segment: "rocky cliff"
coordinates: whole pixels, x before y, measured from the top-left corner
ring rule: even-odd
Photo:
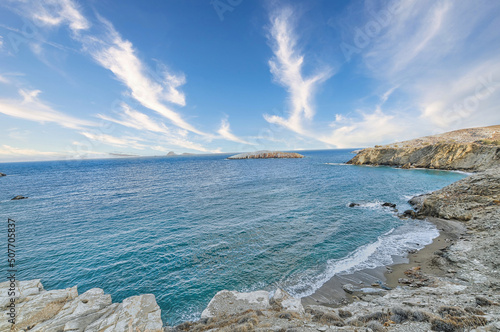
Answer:
[[[285,158],[304,158],[304,156],[300,154],[296,153],[291,153],[276,151],[259,151],[255,152],[238,154],[227,158],[230,159],[264,159]]]
[[[500,147],[484,145],[472,143],[444,143],[442,144],[436,144],[420,147],[403,147],[399,148],[393,147],[368,148],[362,150],[353,158],[347,163],[357,165],[378,165],[397,166],[409,168],[451,169],[455,170],[470,171],[479,171],[488,169],[500,162]]]
[[[377,165],[398,166],[408,168],[450,169],[468,171],[479,171],[488,169],[500,163],[500,126],[465,129],[437,135],[396,143],[384,146],[378,146],[361,150],[347,163],[357,165]]]

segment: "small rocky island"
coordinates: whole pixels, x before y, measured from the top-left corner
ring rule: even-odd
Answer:
[[[238,154],[227,158],[230,159],[275,159],[296,158],[304,158],[304,156],[300,154],[296,153],[282,152],[278,151],[274,151],[262,150],[264,151],[260,151],[245,153]]]

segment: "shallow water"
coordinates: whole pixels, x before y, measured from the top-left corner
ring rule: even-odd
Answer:
[[[429,243],[438,233],[434,226],[426,222],[398,219],[391,210],[380,206],[384,201],[396,203],[401,211],[410,208],[406,202],[409,197],[441,188],[466,176],[460,173],[431,170],[409,170],[375,167],[352,166],[343,164],[353,156],[348,150],[304,151],[305,159],[261,160],[227,160],[225,155],[0,164],[0,170],[9,175],[0,179],[0,216],[4,221],[9,217],[17,220],[18,269],[21,280],[40,278],[46,289],[64,288],[77,285],[80,293],[95,287],[103,288],[116,302],[133,295],[154,293],[161,308],[164,321],[173,324],[188,319],[196,319],[215,293],[223,289],[243,291],[274,288],[277,284],[297,296],[308,296],[334,275],[391,263],[391,256]],[[16,195],[30,196],[28,200],[10,201]],[[361,206],[349,209],[349,202],[360,202]],[[6,239],[7,226],[1,229],[1,237]]]

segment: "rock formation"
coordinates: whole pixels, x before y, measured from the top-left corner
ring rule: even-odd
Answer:
[[[129,297],[121,303],[112,303],[111,296],[104,293],[102,289],[95,288],[79,295],[76,287],[59,290],[46,291],[39,280],[17,281],[15,290],[16,296],[16,316],[14,325],[7,321],[5,313],[0,321],[0,331],[46,331],[57,332],[70,331],[75,332],[92,331],[115,331],[119,332],[138,331],[161,332],[163,327],[160,309],[156,302],[154,295],[150,294]],[[10,302],[7,290],[11,287],[11,281],[0,283],[0,310],[7,314]]]
[[[18,195],[11,199],[12,200],[19,200],[26,199],[29,197],[25,197],[21,195]]]
[[[382,146],[378,146],[361,150],[348,164],[361,165],[378,165],[397,166],[405,168],[415,168],[448,169],[468,171],[479,171],[489,169],[500,162],[500,126],[489,127],[466,129],[438,135],[425,137],[413,140]]]
[[[276,151],[271,151],[263,150],[265,151],[261,151],[246,153],[238,154],[227,158],[230,159],[264,159],[285,158],[304,158],[304,156],[297,153],[292,153]]]
[[[0,177],[6,176],[6,174],[5,173],[1,173],[0,171]]]

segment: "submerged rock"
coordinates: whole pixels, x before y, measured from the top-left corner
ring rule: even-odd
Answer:
[[[29,197],[25,197],[21,195],[17,195],[19,196],[16,196],[10,200],[17,200],[26,199]]]
[[[304,156],[297,153],[292,153],[276,151],[270,151],[264,150],[266,151],[261,151],[245,153],[238,154],[227,158],[230,159],[266,159],[287,158],[304,158]]]
[[[360,206],[360,204],[359,203],[355,203],[353,202],[349,204],[349,207],[353,207]]]

